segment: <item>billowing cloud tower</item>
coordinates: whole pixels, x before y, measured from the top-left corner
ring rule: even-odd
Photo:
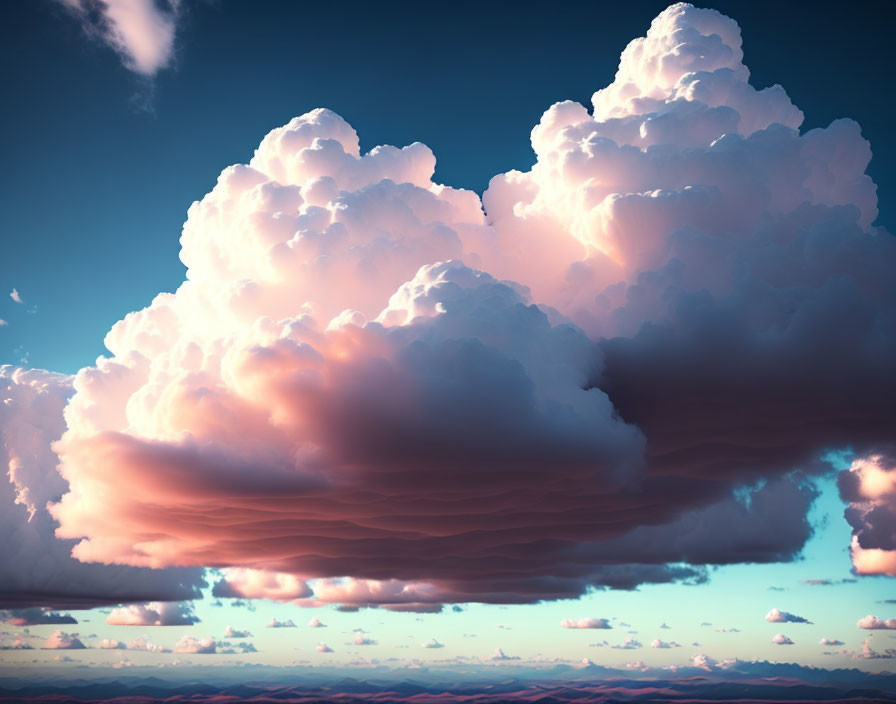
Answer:
[[[714,11],[678,4],[667,9],[624,51],[615,81],[594,95],[592,111],[572,101],[552,106],[531,133],[537,161],[530,171],[497,175],[483,196],[433,183],[434,155],[423,144],[361,152],[355,131],[332,111],[315,110],[266,135],[249,164],[226,168],[212,192],[191,207],[181,240],[187,280],[115,325],[105,340],[111,354],[76,375],[57,452],[67,489],[50,510],[78,560],[155,568],[212,566],[226,569],[220,594],[424,610],[446,601],[522,602],[576,596],[592,586],[631,587],[644,582],[704,579],[706,564],[789,559],[812,532],[805,516],[815,492],[807,478],[825,469],[828,451],[847,448],[864,457],[892,438],[896,376],[896,250],[891,236],[874,228],[877,189],[864,172],[872,154],[856,123],[846,120],[800,134],[802,115],[779,86],[756,91],[749,83],[737,23]]]

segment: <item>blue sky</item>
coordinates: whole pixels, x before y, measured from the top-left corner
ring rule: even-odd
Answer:
[[[0,233],[5,251],[0,263],[0,362],[72,374],[105,353],[103,338],[114,323],[185,280],[179,240],[188,207],[212,189],[222,168],[249,160],[265,133],[316,107],[329,107],[347,120],[360,136],[362,153],[378,145],[424,142],[437,156],[434,181],[482,194],[493,175],[534,165],[529,133],[552,103],[569,98],[588,105],[593,92],[610,83],[628,40],[642,35],[666,2],[552,3],[549,13],[539,4],[459,2],[423,8],[404,4],[346,3],[336,12],[327,4],[277,2],[185,2],[178,24],[172,63],[149,78],[133,72],[97,37],[91,37],[57,1],[5,3],[0,10],[0,67],[6,98],[0,119],[6,168],[0,176]],[[671,583],[592,592],[579,599],[510,606],[467,604],[435,614],[362,610],[355,614],[259,599],[252,609],[215,604],[208,594],[194,606],[199,622],[191,626],[141,627],[106,625],[106,610],[78,611],[75,630],[90,648],[103,637],[129,641],[141,634],[170,649],[182,635],[223,639],[226,625],[251,631],[258,651],[243,660],[278,665],[329,658],[340,664],[362,657],[434,660],[464,656],[490,657],[496,648],[523,660],[553,658],[618,666],[639,659],[651,665],[686,664],[695,654],[881,670],[890,661],[853,659],[869,636],[876,651],[896,647],[890,631],[863,632],[855,622],[864,615],[896,616],[891,576],[854,576],[849,548],[853,528],[844,518],[834,470],[815,477],[820,493],[808,515],[814,533],[794,561],[710,567],[708,583],[693,585]],[[878,186],[879,226],[893,229],[896,146],[889,117],[889,29],[872,3],[799,5],[724,1],[712,5],[737,20],[745,38],[745,59],[755,88],[780,83],[804,114],[803,132],[846,116],[858,121],[874,155],[867,172]],[[0,670],[53,665],[53,652],[0,652]],[[561,629],[563,618],[610,618],[613,629]],[[72,656],[85,663],[114,663],[122,656],[118,651],[87,650]],[[767,623],[763,617],[772,607],[803,616],[814,623]],[[136,665],[170,662],[177,654],[128,653]],[[57,627],[38,624],[24,635],[36,644]],[[358,627],[378,641],[374,647],[349,644]],[[295,620],[296,629],[266,629],[270,618]],[[793,639],[793,646],[771,645],[778,631]],[[654,638],[681,644],[675,648],[650,648]],[[818,645],[822,637],[844,641],[837,649]],[[319,641],[336,651],[330,656],[314,652]],[[326,622],[327,628],[307,628],[312,615]],[[641,647],[619,649],[630,634]],[[806,584],[805,580],[832,580],[832,585]],[[433,638],[445,647],[423,648]]]

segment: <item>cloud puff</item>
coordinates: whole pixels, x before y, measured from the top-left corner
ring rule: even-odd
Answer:
[[[22,304],[23,302],[20,294],[16,288],[13,288],[9,295],[12,300],[17,303]]]
[[[225,630],[225,634],[224,634],[226,638],[247,638],[252,637],[252,633],[247,630],[241,630],[233,628],[231,625],[228,625]]]
[[[290,619],[284,621],[280,621],[273,617],[266,625],[266,627],[271,628],[295,628],[296,624]]]
[[[896,618],[884,619],[880,619],[872,615],[868,615],[858,620],[857,626],[859,629],[872,630],[896,630]]]
[[[841,497],[850,504],[844,514],[853,529],[851,556],[856,572],[860,574],[877,574],[896,575],[896,464],[892,451],[885,454],[875,454],[855,459],[850,468],[839,473],[838,482]]]
[[[520,660],[520,656],[510,656],[506,655],[502,648],[495,648],[494,652],[490,659],[495,661],[499,661]]]
[[[54,630],[47,638],[41,647],[44,649],[84,649],[86,646],[79,639],[76,635],[68,634],[58,630]]]
[[[811,624],[812,622],[800,616],[787,612],[782,611],[776,608],[772,608],[766,615],[764,619],[768,622],[773,623],[802,623]]]
[[[25,626],[49,624],[74,624],[79,623],[74,617],[67,613],[64,614],[50,610],[33,607],[28,608],[8,610],[0,611],[0,622],[4,622],[16,626]]]
[[[624,639],[623,643],[619,645],[614,645],[610,648],[617,649],[622,649],[626,650],[635,649],[639,649],[642,647],[642,643],[637,640],[633,636],[629,635]]]
[[[792,645],[795,643],[790,638],[785,635],[779,633],[772,637],[772,644],[783,645]]]
[[[100,649],[125,649],[126,647],[125,643],[122,642],[115,639],[104,638],[98,643],[97,647]]]
[[[423,648],[430,649],[439,649],[444,647],[444,645],[435,639],[431,639],[422,645]]]
[[[198,639],[192,636],[182,636],[176,643],[173,649],[175,653],[206,654],[215,654],[217,645],[215,639],[211,637],[202,639]]]
[[[366,636],[363,631],[357,630],[351,644],[361,646],[370,645],[376,645],[379,643],[377,641]]]
[[[200,621],[193,611],[193,606],[186,602],[151,602],[146,604],[132,604],[115,609],[106,617],[106,623],[110,625],[139,626],[178,626],[191,625]]]
[[[320,643],[315,648],[316,652],[321,653],[330,653],[335,652],[331,648],[324,643]]]
[[[584,617],[577,619],[565,619],[561,621],[561,627],[568,629],[611,629],[612,627],[607,619],[603,618]]]
[[[191,599],[200,595],[199,588],[205,584],[200,568],[153,570],[113,565],[87,565],[69,556],[76,541],[58,539],[54,534],[57,525],[46,510],[46,504],[66,492],[68,483],[55,471],[58,460],[50,445],[65,431],[63,409],[72,391],[72,379],[63,375],[0,365],[0,465],[8,468],[8,481],[0,481],[0,533],[7,537],[0,544],[0,606],[14,609],[51,605],[57,608],[90,608],[94,606],[158,599],[167,600]]]
[[[327,626],[316,617],[312,617],[307,624],[308,627],[313,628],[320,628]]]
[[[76,16],[89,36],[101,39],[119,54],[127,68],[142,75],[151,76],[169,64],[174,52],[174,43],[177,15],[181,0],[101,0],[97,3],[90,0],[58,0]]]
[[[152,643],[147,637],[138,637],[130,642],[127,646],[127,649],[131,650],[152,652],[159,653],[166,653],[171,651],[161,645]]]
[[[872,226],[877,214],[875,186],[864,172],[872,153],[856,124],[846,119],[800,134],[802,115],[779,86],[758,91],[749,85],[737,23],[716,12],[678,3],[663,11],[646,34],[626,48],[614,83],[594,94],[592,110],[570,101],[551,106],[531,134],[537,161],[529,171],[496,175],[483,197],[432,182],[435,158],[426,146],[380,147],[362,155],[355,130],[329,110],[313,110],[266,135],[249,163],[226,168],[211,192],[190,208],[181,239],[187,281],[116,324],[105,339],[110,354],[77,374],[58,451],[64,486],[51,510],[79,560],[149,567],[218,565],[294,576],[295,583],[226,581],[233,593],[414,610],[467,601],[522,603],[578,596],[595,585],[629,589],[642,583],[705,580],[706,565],[790,560],[812,532],[806,514],[816,492],[801,477],[821,471],[830,447],[849,447],[864,456],[891,436],[895,415],[896,241]],[[317,593],[347,574],[359,598],[329,601]],[[370,583],[389,585],[377,599],[362,600]]]
[[[820,645],[825,646],[841,646],[845,644],[838,639],[832,638],[823,637],[819,642]]]
[[[667,649],[681,647],[677,642],[673,641],[667,642],[657,638],[650,643],[650,647],[660,649]]]

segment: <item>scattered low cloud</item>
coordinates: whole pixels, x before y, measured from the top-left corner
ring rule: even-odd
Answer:
[[[296,624],[290,619],[284,620],[286,621],[281,621],[273,617],[266,625],[266,627],[271,628],[296,628]]]
[[[896,618],[880,619],[873,615],[868,615],[858,620],[857,626],[859,629],[870,630],[896,630]]]
[[[228,625],[225,630],[225,638],[250,638],[253,634],[247,630],[242,630],[236,629],[232,626]]]
[[[563,619],[560,624],[562,628],[569,629],[612,629],[608,619],[602,618],[585,617],[577,619]]]
[[[792,613],[773,608],[765,615],[765,620],[770,623],[796,623],[811,624],[812,622],[807,619]]]
[[[180,638],[176,643],[173,649],[175,653],[190,654],[214,654],[216,651],[217,643],[213,637],[198,639],[192,636],[187,635]]]
[[[779,645],[792,645],[795,643],[790,638],[783,634],[779,633],[772,637],[772,643]]]
[[[43,649],[85,649],[86,646],[80,641],[76,634],[71,634],[65,633],[59,630],[54,630],[44,642],[42,646]]]

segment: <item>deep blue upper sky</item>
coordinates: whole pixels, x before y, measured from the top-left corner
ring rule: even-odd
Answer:
[[[103,353],[102,339],[111,324],[129,311],[145,306],[156,292],[174,289],[183,278],[177,242],[188,205],[208,192],[222,167],[246,160],[265,132],[310,109],[325,105],[343,115],[358,131],[364,151],[380,144],[427,143],[437,155],[436,180],[481,191],[494,174],[533,163],[528,133],[550,103],[571,98],[589,105],[591,94],[611,81],[622,49],[669,3],[650,1],[615,3],[455,2],[425,5],[408,3],[190,2],[178,32],[176,61],[150,84],[127,70],[107,45],[88,39],[76,22],[51,0],[5,2],[0,9],[0,74],[3,86],[2,135],[0,298],[0,360],[71,372]],[[896,151],[891,122],[890,19],[877,3],[794,3],[716,1],[710,5],[739,21],[754,86],[781,84],[806,115],[805,128],[824,126],[837,117],[851,117],[860,122],[875,154],[869,171],[881,191],[879,224],[894,229],[896,180],[890,165]],[[26,305],[15,304],[6,294],[15,286]]]

